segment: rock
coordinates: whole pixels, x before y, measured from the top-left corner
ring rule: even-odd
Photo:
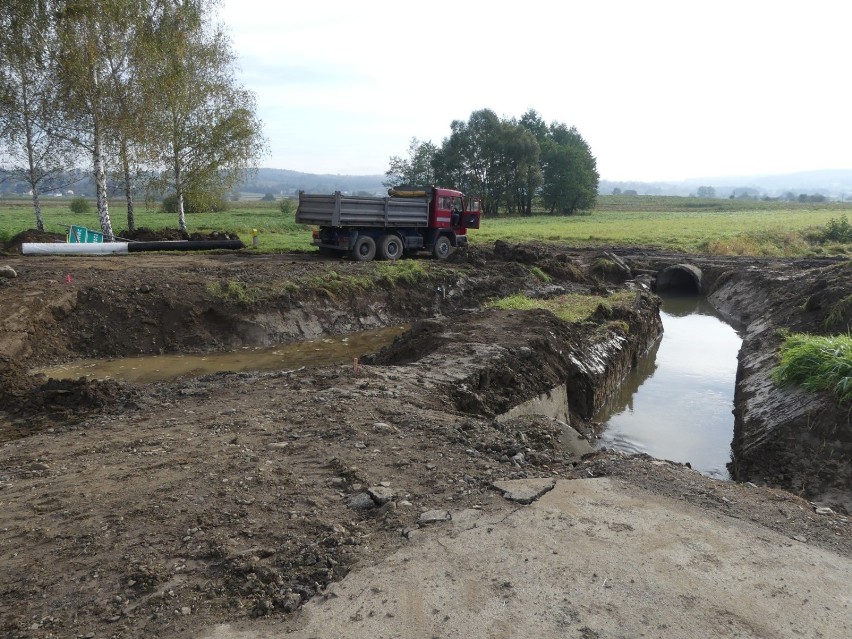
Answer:
[[[2,265],[0,268],[0,277],[11,278],[16,278],[17,274],[15,270],[11,267],[7,265]]]
[[[530,479],[528,480],[502,481],[492,484],[494,488],[502,492],[505,499],[526,505],[535,501],[554,488],[556,483],[554,479]]]
[[[397,428],[391,425],[384,422],[375,422],[372,427],[373,431],[377,433],[389,433],[398,432]]]
[[[371,509],[375,507],[376,503],[368,493],[364,492],[360,492],[350,498],[347,504],[348,508],[358,511]]]
[[[191,607],[187,606],[185,606],[180,609],[181,613],[183,616],[187,616],[191,614]]]
[[[367,492],[374,502],[380,505],[383,505],[390,501],[395,495],[394,491],[388,487],[380,486],[376,486],[374,487],[370,487]]]
[[[517,466],[521,466],[524,462],[525,460],[525,456],[523,452],[518,452],[518,453],[511,457],[511,461]]]
[[[291,613],[297,610],[301,602],[301,598],[298,594],[294,593],[289,593],[283,597],[283,600],[280,605],[284,612]]]
[[[418,524],[425,525],[445,521],[450,521],[452,518],[450,512],[445,510],[430,510],[421,514],[418,520]]]
[[[815,509],[815,513],[819,515],[827,515],[831,516],[835,515],[835,513],[831,508],[825,507],[820,507]]]

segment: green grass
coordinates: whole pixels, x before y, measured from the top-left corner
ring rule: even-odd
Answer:
[[[601,196],[592,215],[483,218],[481,229],[471,231],[469,237],[472,244],[489,245],[498,239],[514,242],[540,242],[582,247],[629,245],[693,253],[765,256],[852,255],[852,243],[834,240],[830,229],[838,226],[852,209],[852,203],[805,204],[794,202],[771,202],[648,196]],[[295,223],[294,215],[281,213],[278,202],[240,201],[226,212],[186,215],[190,232],[228,231],[237,233],[247,245],[251,245],[251,230],[259,229],[259,250],[264,252],[313,250],[310,228]],[[19,232],[35,226],[31,203],[28,199],[0,199],[0,239],[8,239]],[[74,224],[98,228],[95,212],[82,216],[71,214],[67,198],[45,198],[44,213],[47,230],[64,233],[67,226]],[[140,203],[136,216],[136,226],[156,229],[177,227],[176,215],[159,212]],[[117,234],[127,227],[123,201],[115,200],[110,208],[113,227]]]
[[[496,300],[489,303],[489,307],[507,310],[528,310],[541,309],[548,310],[561,319],[570,323],[578,323],[587,320],[602,305],[608,313],[615,306],[624,306],[631,305],[636,297],[636,293],[632,291],[621,291],[607,297],[571,293],[547,299],[531,298],[523,294],[517,294]]]
[[[310,228],[296,223],[294,214],[286,215],[280,212],[278,202],[233,202],[233,208],[223,212],[185,215],[189,232],[229,231],[237,233],[247,246],[251,245],[252,229],[259,229],[259,250],[267,252],[299,250],[313,250]],[[46,232],[67,233],[67,227],[73,224],[98,229],[100,225],[95,208],[87,215],[77,215],[71,212],[69,205],[71,200],[66,198],[45,198],[42,208]],[[0,199],[0,239],[6,241],[18,233],[35,227],[35,218],[30,199]],[[175,214],[163,213],[140,202],[135,209],[136,228],[177,228],[177,218]],[[110,216],[114,232],[118,235],[127,228],[126,209],[122,200],[110,201]]]
[[[483,219],[481,229],[469,233],[473,244],[488,244],[500,239],[518,242],[555,242],[575,246],[631,245],[694,253],[766,256],[788,256],[822,254],[828,247],[807,240],[809,235],[838,215],[837,209],[789,209],[721,211],[691,210],[647,211],[595,210],[591,216],[542,216]],[[852,253],[852,245],[836,245],[836,253]]]
[[[347,274],[342,275],[336,270],[319,270],[315,273],[300,279],[265,283],[260,285],[234,280],[211,282],[204,287],[208,298],[246,305],[251,305],[277,299],[284,295],[297,294],[301,291],[316,291],[333,298],[338,296],[385,287],[393,288],[398,286],[411,285],[430,277],[431,264],[416,260],[403,260],[396,262],[376,262],[361,273]]]
[[[780,363],[773,372],[773,378],[779,385],[798,384],[810,391],[830,391],[842,402],[852,402],[852,334],[832,336],[818,336],[798,333],[787,336],[780,349]]]

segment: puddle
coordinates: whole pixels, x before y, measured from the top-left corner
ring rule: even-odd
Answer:
[[[339,336],[318,339],[261,348],[245,348],[231,352],[204,354],[182,354],[98,360],[81,360],[35,371],[56,379],[76,379],[80,377],[121,380],[138,383],[146,383],[176,379],[182,377],[194,377],[226,371],[237,372],[248,371],[263,372],[294,369],[304,366],[320,366],[340,364],[376,351],[389,344],[408,329],[409,325],[404,325]]]
[[[732,412],[738,353],[742,340],[736,329],[727,323],[704,298],[664,296],[661,314],[664,330],[662,339],[637,365],[619,391],[596,416],[594,420],[605,424],[598,446],[633,453],[646,453],[654,457],[689,464],[704,474],[724,479],[730,479],[726,466],[730,460],[734,420]]]

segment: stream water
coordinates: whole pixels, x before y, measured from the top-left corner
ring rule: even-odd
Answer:
[[[351,362],[353,358],[376,352],[407,330],[410,326],[405,325],[355,333],[344,336],[330,337],[261,348],[244,348],[237,351],[205,354],[180,354],[94,360],[80,360],[57,366],[41,369],[37,371],[55,379],[72,379],[87,377],[99,379],[113,379],[142,383],[168,380],[186,376],[195,377],[225,371],[270,371],[291,369],[303,366],[321,366]]]
[[[707,475],[729,479],[726,465],[730,460],[734,421],[732,413],[738,351],[742,340],[737,330],[726,322],[703,297],[664,296],[661,314],[664,330],[662,338],[636,366],[620,389],[594,418],[605,425],[598,445],[631,453],[646,453],[654,457],[685,463]]]

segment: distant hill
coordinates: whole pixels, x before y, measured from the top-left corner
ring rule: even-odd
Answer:
[[[384,195],[387,191],[382,182],[387,178],[383,175],[331,175],[306,173],[283,169],[259,168],[246,183],[240,186],[238,190],[245,193],[256,193],[260,194],[271,193],[277,196],[288,195],[295,195],[301,190],[311,193],[331,193],[338,191],[349,193],[358,193],[374,195]]]
[[[300,189],[310,193],[332,193],[338,190],[350,194],[386,195],[388,189],[381,183],[387,178],[383,175],[321,175],[282,169],[261,168],[251,174],[245,183],[236,186],[234,190],[245,193],[263,195],[269,192],[276,196],[296,195]],[[73,194],[93,197],[95,192],[94,184],[88,172],[78,169],[58,176],[56,181],[59,186],[44,184],[42,190],[45,196],[51,196],[55,192],[67,195],[72,190]],[[29,185],[11,175],[0,166],[0,195],[26,195],[29,190]],[[111,184],[111,196],[120,196],[119,184]]]
[[[746,194],[755,197],[781,198],[803,194],[810,195],[818,194],[834,200],[852,200],[852,169],[837,169],[770,175],[709,177],[667,182],[632,182],[601,180],[598,191],[603,194],[611,194],[616,187],[622,191],[635,190],[637,194],[695,196],[700,186],[714,187],[716,197],[724,198]],[[283,169],[262,168],[246,183],[239,190],[246,193],[272,193],[277,196],[297,194],[300,189],[310,193],[331,193],[338,190],[348,193],[359,193],[375,195],[385,195],[387,190],[383,185],[384,175],[332,175],[307,173]]]
[[[821,195],[831,200],[852,201],[852,169],[835,169],[770,175],[705,177],[679,181],[649,182],[600,180],[599,189],[600,194],[611,194],[616,188],[622,193],[633,191],[641,195],[670,195],[683,196],[698,195],[698,187],[711,187],[719,198],[746,196],[756,198],[796,198],[801,195]],[[237,186],[234,190],[259,197],[269,192],[277,197],[296,195],[300,189],[310,193],[332,193],[337,190],[349,194],[385,195],[388,190],[382,185],[385,175],[345,175],[315,174],[284,169],[260,168],[251,175],[245,183]],[[71,190],[76,195],[94,196],[94,186],[88,172],[79,169],[59,176],[57,186],[48,185],[44,190],[45,196],[57,194],[69,195]],[[25,195],[30,188],[25,182],[13,178],[0,167],[0,195]],[[120,194],[117,183],[112,190],[117,198]]]
[[[633,190],[638,194],[659,195],[676,195],[683,196],[696,195],[699,187],[705,186],[714,188],[716,197],[728,198],[732,195],[738,196],[744,193],[759,197],[782,198],[804,194],[809,195],[819,194],[829,199],[852,201],[852,169],[837,169],[800,172],[785,174],[745,176],[725,176],[697,178],[674,182],[637,182],[601,180],[598,191],[602,194],[611,194],[615,188],[623,192]]]

